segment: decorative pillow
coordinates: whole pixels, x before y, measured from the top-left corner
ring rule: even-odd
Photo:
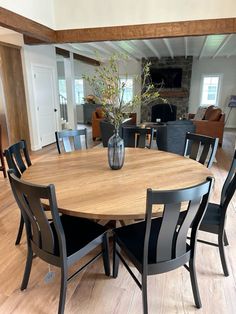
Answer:
[[[203,119],[205,115],[205,113],[207,109],[202,107],[199,107],[193,119],[194,120],[203,120]]]
[[[221,109],[217,108],[219,109],[212,109],[208,118],[208,121],[218,121],[220,118],[222,112]]]
[[[102,109],[101,108],[97,108],[96,110],[97,118],[103,118],[104,117],[104,113]]]
[[[204,115],[204,120],[209,120],[209,116],[211,115],[211,111],[216,108],[214,107],[216,106],[213,105],[209,106],[206,110],[205,117]]]

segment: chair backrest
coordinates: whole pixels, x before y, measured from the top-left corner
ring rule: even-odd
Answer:
[[[86,150],[87,148],[87,130],[85,127],[84,129],[74,130],[64,130],[59,132],[55,132],[55,133],[57,148],[60,155],[62,151],[67,152],[71,152],[75,150],[82,149],[81,140],[80,136],[84,136]]]
[[[207,136],[188,132],[186,135],[185,139],[184,156],[190,155],[189,156],[190,158],[196,160],[200,163],[203,164],[207,163],[207,168],[210,168],[215,158],[219,140],[218,138],[214,138]]]
[[[220,206],[226,211],[227,208],[229,203],[231,200],[235,192],[236,188],[236,150],[235,150],[233,159],[231,165],[230,169],[227,176],[222,189],[221,195]]]
[[[156,139],[157,145],[159,150],[170,152],[177,154],[183,155],[185,140],[186,132],[195,132],[196,128],[192,121],[188,120],[178,120],[174,121],[171,121],[166,123],[166,125],[162,125],[158,127],[157,128],[157,134]]]
[[[190,254],[190,250],[194,250],[196,239],[196,235],[198,228],[206,209],[208,202],[209,194],[211,190],[213,182],[213,178],[207,178],[207,180],[201,184],[184,189],[165,191],[155,191],[149,188],[147,192],[146,215],[145,219],[146,223],[145,231],[143,263],[147,265],[148,257],[148,250],[151,226],[153,205],[158,204],[164,204],[163,215],[158,233],[155,235],[152,231],[152,240],[156,239],[154,244],[155,252],[155,258],[154,256],[155,263],[168,262],[183,257],[186,253]],[[180,221],[179,218],[181,206],[181,202],[187,202],[187,210],[184,219]],[[191,237],[190,244],[187,244],[187,234],[192,223]]]
[[[122,137],[124,140],[124,146],[127,147],[133,147],[144,148],[146,147],[150,149],[152,145],[154,130],[153,128],[142,128],[133,126],[125,126],[123,127],[122,128]],[[146,145],[146,141],[148,135],[148,142]]]
[[[109,138],[114,134],[114,129],[115,131],[114,124],[113,126],[110,122],[103,120],[101,121],[100,122],[100,126],[102,142],[103,143],[103,147],[107,147]],[[134,121],[135,120],[131,118],[129,119],[128,119],[124,122],[121,125],[119,129],[119,134],[121,138],[122,136],[122,127],[126,125],[133,125]]]
[[[31,162],[28,151],[26,141],[22,140],[12,145],[7,149],[4,151],[4,155],[6,158],[9,170],[10,169],[14,169],[15,173],[16,174],[18,178],[20,178],[22,174],[27,168],[27,167],[31,166]]]
[[[58,211],[54,185],[42,186],[25,182],[16,177],[13,170],[9,169],[8,173],[10,182],[14,196],[23,216],[26,227],[27,239],[28,245],[33,248],[33,251],[44,260],[50,263],[53,259],[53,255],[62,255],[66,256],[66,245],[64,231],[60,219]],[[52,216],[53,222],[49,222],[45,212],[43,203],[48,204],[47,208],[47,212],[50,211]]]

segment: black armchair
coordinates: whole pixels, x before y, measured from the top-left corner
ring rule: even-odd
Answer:
[[[186,120],[177,120],[175,121],[171,121],[166,123],[166,125],[160,126],[157,129],[157,134],[156,139],[157,145],[159,150],[161,150],[178,154],[183,155],[184,152],[185,142],[186,133],[189,132],[194,133],[196,128],[192,121]]]

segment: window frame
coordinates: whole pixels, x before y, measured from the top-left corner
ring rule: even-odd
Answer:
[[[217,92],[216,96],[216,100],[214,106],[219,106],[219,101],[221,92],[221,88],[223,79],[223,73],[203,73],[201,76],[201,80],[200,97],[200,107],[208,107],[214,104],[206,104],[202,102],[203,95],[204,79],[204,78],[209,77],[219,77]]]

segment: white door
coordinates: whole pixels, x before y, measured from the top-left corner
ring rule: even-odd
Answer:
[[[53,68],[50,68],[38,66],[33,66],[34,88],[34,94],[36,110],[38,118],[39,134],[41,142],[41,147],[55,142],[56,120],[56,116],[57,116],[56,112],[55,101],[55,85],[53,79]]]

